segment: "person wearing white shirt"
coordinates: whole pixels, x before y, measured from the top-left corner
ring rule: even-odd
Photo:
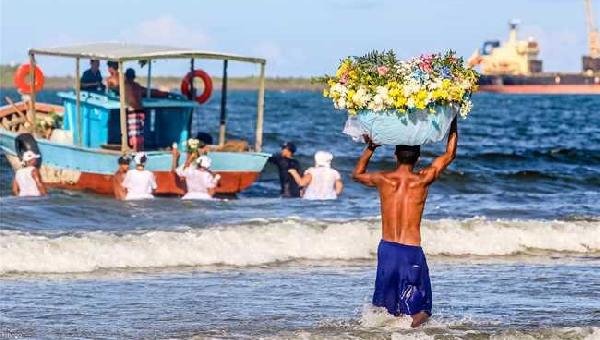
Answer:
[[[340,173],[336,170],[331,168],[331,162],[333,158],[332,154],[326,151],[317,151],[314,156],[315,160],[315,166],[308,169],[304,172],[304,176],[301,176],[295,169],[290,169],[289,173],[293,176],[295,181],[301,186],[305,188],[302,198],[313,200],[328,200],[335,199],[343,192],[343,184]]]
[[[145,170],[145,164],[147,160],[146,154],[142,152],[136,154],[134,158],[135,168],[127,171],[122,184],[127,192],[124,200],[133,200],[150,199],[154,198],[153,193],[157,186],[154,174],[151,171]]]
[[[41,156],[31,151],[24,152],[22,157],[23,167],[16,171],[12,186],[12,190],[15,195],[20,197],[31,196],[43,196],[47,194],[47,191],[42,181],[39,171],[36,166],[37,165],[37,161]]]
[[[212,162],[210,158],[204,155],[198,157],[198,153],[190,153],[184,164],[178,167],[177,166],[179,155],[177,148],[172,148],[173,164],[172,168],[178,176],[185,179],[187,189],[187,193],[181,198],[185,200],[208,200],[212,199],[215,193],[218,182],[220,179],[220,175],[215,175],[209,170]]]

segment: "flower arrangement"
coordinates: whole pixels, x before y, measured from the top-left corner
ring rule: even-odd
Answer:
[[[478,73],[471,68],[464,66],[463,59],[456,56],[455,52],[451,51],[441,54],[424,55],[405,61],[398,60],[392,50],[382,52],[374,51],[362,57],[349,57],[342,60],[334,76],[327,76],[318,79],[326,84],[323,95],[332,99],[336,109],[347,110],[350,116],[355,116],[358,111],[365,110],[376,112],[394,111],[398,116],[418,110],[427,110],[432,113],[436,113],[436,108],[440,106],[451,106],[457,108],[462,117],[466,117],[472,108],[471,94],[477,90]]]
[[[63,116],[61,113],[57,113],[57,112],[52,111],[47,114],[48,115],[37,117],[36,122],[37,127],[41,129],[54,129],[61,128],[62,126],[63,120]]]
[[[196,153],[198,150],[200,146],[200,141],[197,139],[192,138],[187,140],[187,152],[190,153]]]

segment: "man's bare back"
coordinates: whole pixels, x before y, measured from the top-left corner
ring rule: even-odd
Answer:
[[[398,164],[397,170],[385,172],[366,172],[367,165],[377,146],[369,142],[369,146],[365,150],[359,160],[353,173],[353,178],[364,185],[377,188],[380,195],[382,223],[382,239],[386,241],[418,246],[421,242],[420,227],[422,215],[427,197],[429,187],[439,176],[444,169],[451,163],[455,156],[457,143],[457,124],[456,119],[451,124],[446,152],[435,160],[430,166],[418,172],[414,172],[414,164]]]

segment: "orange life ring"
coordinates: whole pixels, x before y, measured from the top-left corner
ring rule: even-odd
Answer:
[[[202,104],[206,102],[210,97],[212,93],[213,87],[212,80],[208,73],[202,70],[196,70],[188,72],[182,80],[181,85],[181,93],[187,97],[191,99],[192,98],[191,87],[191,83],[196,76],[202,79],[204,84],[204,90],[201,95],[197,96],[194,98],[198,103]]]
[[[31,65],[28,63],[24,64],[21,64],[17,69],[14,75],[14,83],[17,88],[24,94],[28,94],[32,93],[32,87],[30,81],[30,75]],[[35,78],[33,89],[37,92],[43,88],[45,80],[42,70],[36,65],[34,70]]]

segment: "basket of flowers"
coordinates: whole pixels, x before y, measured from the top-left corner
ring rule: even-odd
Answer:
[[[327,76],[320,78],[326,85],[322,95],[331,98],[336,109],[347,111],[348,117],[344,132],[357,141],[366,133],[376,144],[397,145],[419,145],[436,142],[443,139],[453,119],[458,115],[465,118],[472,108],[471,95],[477,88],[478,73],[464,64],[463,60],[452,51],[441,54],[424,55],[405,61],[398,60],[393,51],[382,52],[374,51],[362,57],[349,57],[342,60],[334,76]]]

